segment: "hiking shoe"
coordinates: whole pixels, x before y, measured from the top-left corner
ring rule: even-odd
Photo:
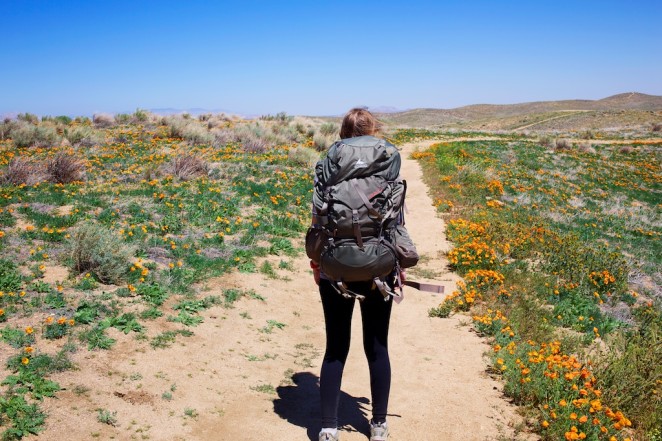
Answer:
[[[339,441],[339,432],[338,432],[334,435],[330,433],[321,431],[318,440],[321,441]]]
[[[388,427],[386,422],[379,423],[375,423],[371,421],[370,424],[370,441],[386,441],[388,437]]]

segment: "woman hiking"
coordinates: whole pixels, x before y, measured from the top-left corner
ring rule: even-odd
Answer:
[[[355,300],[359,297],[363,332],[363,345],[369,368],[372,403],[372,418],[370,422],[370,441],[386,441],[388,436],[388,426],[386,420],[391,380],[391,368],[388,349],[388,331],[393,299],[393,288],[396,283],[404,280],[404,274],[397,266],[381,278],[387,288],[379,287],[379,280],[368,278],[364,281],[339,282],[321,269],[319,259],[310,259],[315,281],[319,288],[323,308],[326,332],[326,347],[321,369],[320,380],[322,427],[318,441],[339,441],[338,410],[342,376],[350,345],[350,329]],[[341,143],[352,146],[360,142],[362,146],[367,146],[365,158],[372,158],[372,144],[397,156],[397,173],[399,177],[400,158],[394,146],[377,137],[381,125],[367,109],[354,108],[345,115],[340,130]],[[352,166],[370,169],[371,165],[367,159],[363,161],[360,157]],[[313,203],[313,225],[317,224],[321,216]],[[366,204],[375,209],[365,197]],[[360,191],[354,182],[356,193]]]

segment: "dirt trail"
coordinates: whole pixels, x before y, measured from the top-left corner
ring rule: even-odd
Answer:
[[[147,343],[119,333],[111,335],[119,340],[112,351],[73,354],[80,370],[61,374],[54,379],[67,389],[45,403],[47,429],[38,439],[56,439],[65,434],[68,439],[233,440],[316,440],[319,429],[319,391],[317,383],[324,344],[322,307],[304,254],[293,261],[294,271],[278,270],[279,279],[270,279],[261,274],[234,274],[207,282],[209,296],[231,287],[254,290],[267,300],[244,297],[231,309],[213,308],[203,313],[204,321],[190,338],[179,337],[171,348],[153,350]],[[439,303],[442,297],[407,289],[403,303],[394,305],[390,341],[393,375],[389,422],[392,441],[483,440],[514,439],[511,427],[519,422],[513,407],[502,397],[500,384],[486,375],[483,354],[489,347],[471,331],[466,315],[448,319],[428,318],[427,311]],[[416,146],[407,144],[404,148],[402,173],[408,182],[408,227],[424,259],[420,270],[411,272],[410,278],[444,284],[447,294],[453,290],[457,277],[447,271],[443,253],[449,246],[443,235],[444,224],[436,215],[416,162],[407,158]],[[340,413],[342,441],[366,440],[370,415],[368,370],[361,345],[360,313],[356,310],[350,354],[343,382]],[[115,427],[98,421],[98,408],[117,413]],[[176,325],[163,322],[161,330],[149,322],[150,336]],[[273,259],[276,268],[281,257]]]
[[[589,110],[562,110],[558,112],[566,112],[566,114],[556,116],[545,119],[528,124],[512,129],[512,131],[517,131],[526,129],[534,126],[540,124],[550,121],[558,119],[565,118],[574,114],[580,113],[589,112]]]

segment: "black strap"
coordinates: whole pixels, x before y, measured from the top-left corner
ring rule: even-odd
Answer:
[[[357,243],[359,247],[362,251],[364,250],[363,243],[363,241],[361,233],[359,221],[359,215],[357,210],[352,210],[352,216],[353,230]]]

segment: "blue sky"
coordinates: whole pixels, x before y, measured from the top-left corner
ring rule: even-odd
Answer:
[[[449,108],[478,103],[506,103],[577,98],[596,99],[630,90],[662,96],[662,25],[662,1],[534,1],[270,1],[107,1],[1,0],[0,35],[3,45],[0,72],[0,114],[29,111],[41,115],[110,113],[157,108],[195,108],[218,109],[246,114],[286,113],[316,115],[341,114],[354,105],[389,106],[401,109],[421,107]]]

